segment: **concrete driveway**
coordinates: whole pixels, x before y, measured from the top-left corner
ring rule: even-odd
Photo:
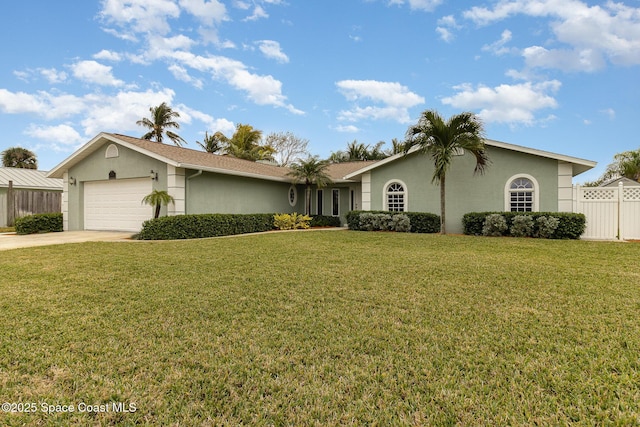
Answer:
[[[82,242],[95,241],[123,241],[128,239],[134,234],[130,232],[98,231],[68,231],[66,232],[61,232],[37,234],[25,235],[19,235],[12,233],[0,234],[0,251],[4,250],[20,248]]]

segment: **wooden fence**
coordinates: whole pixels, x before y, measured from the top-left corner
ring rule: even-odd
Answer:
[[[620,240],[633,240],[640,239],[640,187],[623,187],[621,183],[618,187],[582,187],[578,186],[574,188],[574,212],[585,214],[587,221],[586,229],[582,237],[591,239]]]
[[[11,183],[7,192],[8,193],[0,194],[0,227],[13,226],[17,218],[29,215],[43,213],[56,213],[61,212],[62,192],[33,190],[13,189]]]

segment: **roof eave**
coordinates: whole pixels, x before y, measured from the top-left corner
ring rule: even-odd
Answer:
[[[112,134],[102,132],[88,142],[66,159],[47,173],[46,177],[53,178],[63,178],[63,173],[79,162],[87,157],[95,151],[97,147],[107,141],[119,144],[132,150],[177,167],[178,163],[170,159],[120,139]]]
[[[186,169],[197,170],[201,170],[207,172],[217,173],[227,175],[237,176],[256,179],[267,180],[279,182],[293,183],[293,179],[291,178],[271,176],[262,174],[238,171],[227,169],[211,167],[184,163],[180,163],[175,166],[177,167]]]

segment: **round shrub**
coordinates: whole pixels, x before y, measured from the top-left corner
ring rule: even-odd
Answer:
[[[518,215],[513,218],[512,223],[510,230],[510,234],[514,237],[532,237],[534,229],[534,222],[533,218],[529,215]]]
[[[491,236],[496,237],[504,235],[508,228],[506,220],[503,215],[497,214],[491,214],[486,217],[483,227],[482,232],[483,236]]]

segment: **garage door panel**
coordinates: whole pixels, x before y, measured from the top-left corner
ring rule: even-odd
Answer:
[[[144,221],[152,218],[154,208],[141,203],[142,199],[153,190],[149,178],[133,179],[86,182],[84,186],[84,228],[88,230],[108,230],[139,231]]]

